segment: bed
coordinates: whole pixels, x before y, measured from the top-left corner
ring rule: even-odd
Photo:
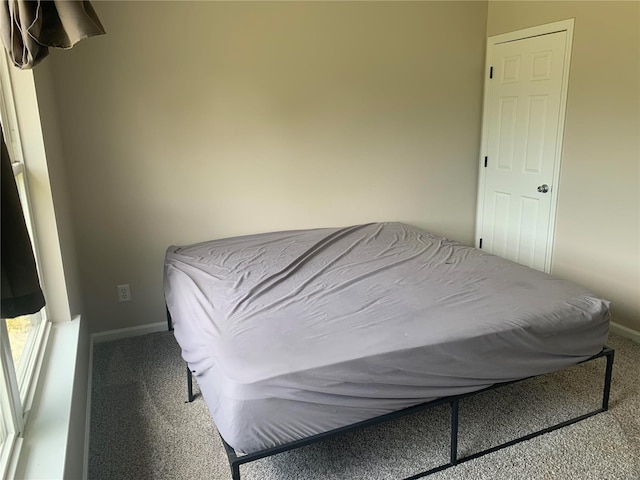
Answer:
[[[175,336],[191,374],[195,377],[232,462],[265,456],[316,438],[430,404],[453,400],[506,383],[559,370],[606,354],[609,383],[613,351],[605,347],[609,324],[609,303],[574,284],[402,223],[375,223],[348,227],[276,232],[215,240],[188,246],[170,247],[166,253],[164,275],[165,298]],[[239,478],[239,469],[232,464],[233,478]]]

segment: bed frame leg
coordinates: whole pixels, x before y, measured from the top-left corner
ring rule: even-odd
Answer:
[[[240,480],[240,471],[239,464],[233,463],[231,464],[232,480]]]
[[[193,391],[193,386],[192,373],[188,366],[187,367],[187,383],[188,403],[189,403],[193,402],[195,397],[194,398]]]
[[[451,410],[451,429],[450,452],[450,463],[452,466],[458,464],[458,436],[459,414],[459,401],[460,400],[456,399],[450,402]]]
[[[607,411],[609,407],[609,402],[610,392],[612,377],[612,371],[615,351],[612,349],[606,353],[606,364],[605,383],[603,392],[602,409],[603,411]]]
[[[165,303],[166,313],[167,323],[168,327],[168,331],[172,331],[173,329],[172,320],[171,315]]]

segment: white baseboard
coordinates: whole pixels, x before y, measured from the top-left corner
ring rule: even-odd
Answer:
[[[610,322],[610,331],[617,334],[630,339],[640,344],[640,332],[635,330],[616,323],[614,322]]]
[[[95,333],[91,335],[91,342],[92,344],[105,342],[125,338],[143,335],[150,333],[154,333],[158,332],[167,331],[167,322],[158,322],[155,323],[138,326],[112,330],[103,332]]]

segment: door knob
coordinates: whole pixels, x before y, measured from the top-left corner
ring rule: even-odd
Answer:
[[[549,186],[546,184],[544,184],[537,187],[537,191],[541,193],[547,193],[549,190]]]

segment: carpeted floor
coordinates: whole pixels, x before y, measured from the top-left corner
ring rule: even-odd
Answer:
[[[186,404],[186,369],[172,333],[153,334],[94,345],[89,479],[199,479],[226,480],[231,478],[225,454],[203,399],[198,395],[194,403]],[[640,480],[640,345],[613,334],[607,343],[616,349],[610,410],[568,427],[432,475],[429,479],[483,479],[502,480],[525,479],[617,479]],[[241,466],[242,480],[320,480],[357,479],[378,480],[403,478],[445,462],[448,454],[449,408],[443,407]],[[605,360],[600,359],[562,372],[533,379],[461,402],[459,453],[463,456],[597,408],[600,402]]]

